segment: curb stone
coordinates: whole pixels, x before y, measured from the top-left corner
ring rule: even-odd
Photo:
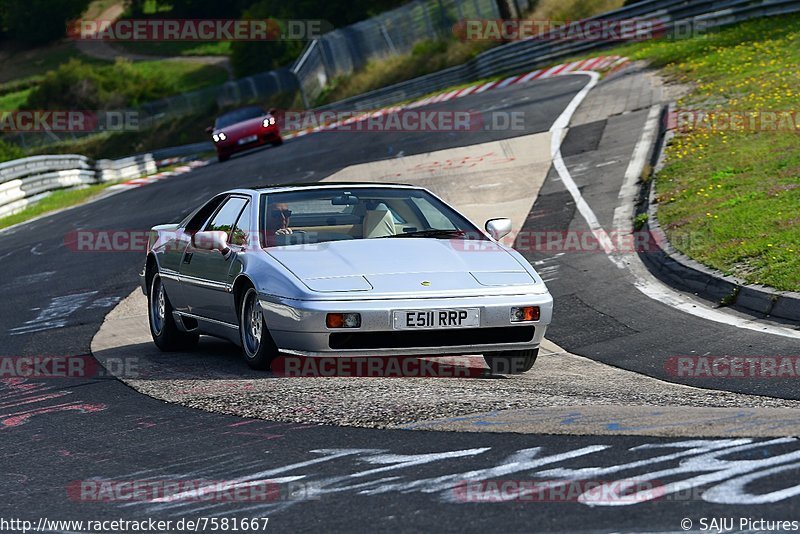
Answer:
[[[760,318],[769,317],[800,323],[800,293],[789,291],[779,291],[769,287],[753,284],[746,284],[744,280],[723,274],[700,263],[677,251],[669,242],[658,221],[653,180],[649,180],[642,185],[637,213],[647,213],[648,218],[641,230],[648,231],[652,237],[649,241],[655,249],[639,253],[640,258],[659,279],[679,289],[689,291],[700,297],[714,302],[720,306],[728,306]],[[652,159],[653,177],[663,168],[665,147],[674,134],[668,123],[669,113],[674,110],[675,103],[671,103],[662,110],[658,138]]]

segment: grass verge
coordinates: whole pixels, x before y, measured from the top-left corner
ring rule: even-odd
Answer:
[[[748,21],[716,32],[685,40],[638,43],[611,51],[635,59],[647,59],[672,79],[693,85],[690,94],[676,104],[679,109],[731,111],[747,114],[775,111],[792,111],[796,119],[794,131],[744,128],[697,129],[678,132],[666,149],[666,164],[655,180],[659,221],[673,245],[682,252],[707,265],[751,283],[763,284],[782,290],[800,290],[800,123],[800,75],[796,67],[800,61],[800,14]]]
[[[172,41],[154,42],[142,41],[132,42],[120,42],[116,46],[130,53],[156,56],[173,57],[183,56],[187,57],[196,56],[231,56],[231,41],[203,42],[181,41]]]

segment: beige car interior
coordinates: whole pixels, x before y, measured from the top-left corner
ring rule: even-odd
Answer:
[[[362,224],[350,224],[315,226],[290,226],[295,231],[340,233],[349,235],[355,238],[372,238],[389,236],[403,233],[403,228],[412,227],[423,228],[423,223],[419,219],[414,211],[401,201],[391,202],[391,206],[387,205],[387,199],[377,204],[373,209],[367,209],[367,203],[361,202],[355,208],[352,214],[361,218]],[[393,212],[406,222],[396,223]]]

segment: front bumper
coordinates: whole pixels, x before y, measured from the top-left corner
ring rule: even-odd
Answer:
[[[302,301],[261,295],[261,304],[269,330],[275,342],[282,352],[310,356],[366,356],[386,354],[397,355],[433,355],[478,354],[511,350],[533,349],[538,347],[552,318],[552,298],[549,293],[523,295],[453,298],[341,301]],[[399,310],[463,309],[461,308],[480,308],[480,327],[464,329],[455,328],[426,330],[393,330],[392,325],[392,311]],[[329,329],[326,325],[326,314],[356,312],[361,314],[361,328]],[[540,306],[539,321],[523,323],[510,323],[510,309],[514,306]],[[348,334],[353,334],[349,340],[343,338]],[[385,339],[385,344],[381,345],[381,338]]]
[[[215,144],[216,149],[219,154],[228,155],[236,153],[260,146],[277,141],[281,138],[280,131],[277,125],[263,128],[259,131],[250,133],[246,135],[238,137],[234,139],[230,137],[225,141]],[[255,140],[244,144],[239,144],[238,140],[252,135],[258,136]]]

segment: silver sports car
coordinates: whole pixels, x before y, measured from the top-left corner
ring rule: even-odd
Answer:
[[[193,348],[200,333],[225,338],[241,346],[248,365],[265,370],[279,354],[310,356],[437,355],[482,354],[493,371],[511,373],[529,371],[537,357],[539,345],[552,316],[552,298],[537,272],[518,252],[497,242],[511,230],[511,220],[502,218],[486,221],[485,233],[435,195],[422,188],[407,185],[322,183],[237,189],[216,196],[179,223],[153,227],[149,241],[146,264],[141,276],[143,290],[148,295],[149,322],[154,343],[163,351]]]

